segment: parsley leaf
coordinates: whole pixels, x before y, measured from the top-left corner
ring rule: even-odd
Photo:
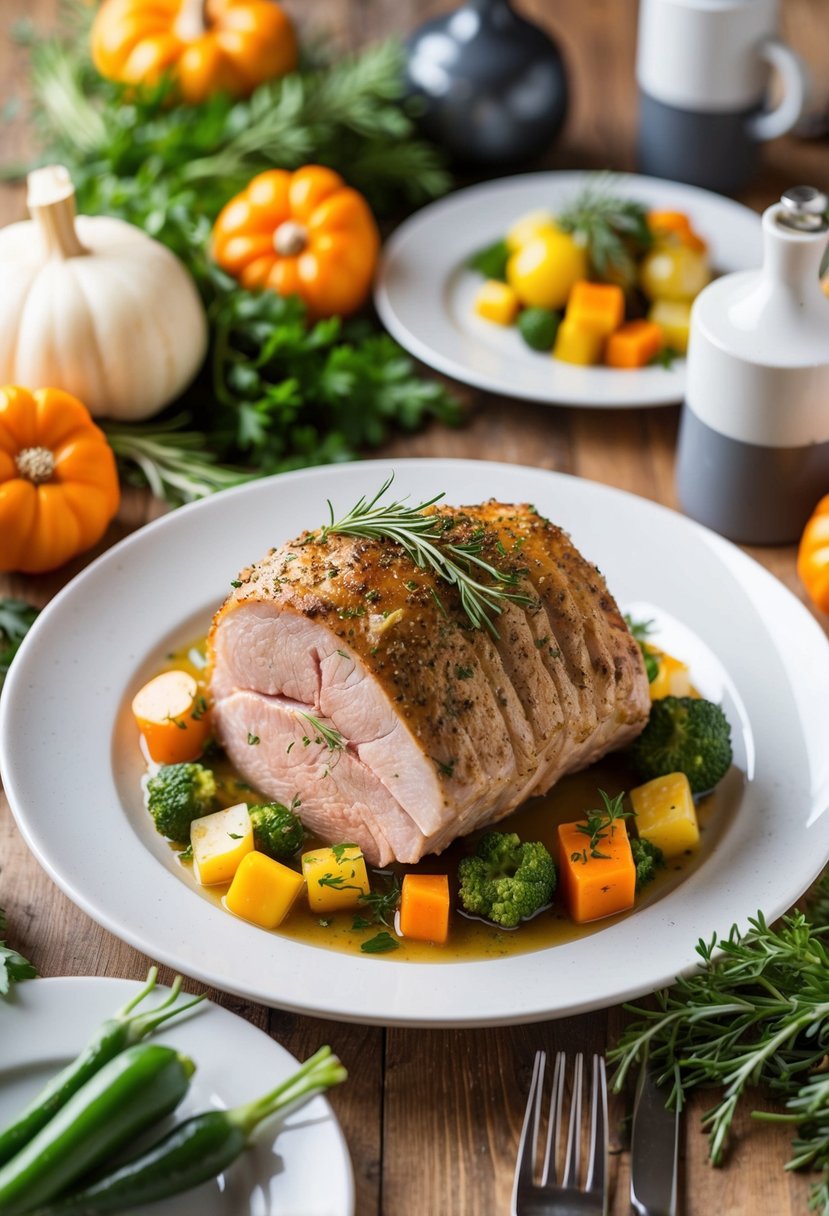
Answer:
[[[387,952],[399,948],[400,943],[386,931],[382,931],[372,938],[362,943],[360,948],[363,953],[376,953]]]

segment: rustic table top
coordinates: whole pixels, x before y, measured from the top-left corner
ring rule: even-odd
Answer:
[[[508,1212],[514,1158],[535,1048],[601,1051],[614,1042],[625,1015],[619,1008],[533,1026],[490,1030],[426,1031],[329,1023],[271,1010],[216,991],[210,997],[260,1026],[299,1058],[328,1041],[348,1065],[350,1081],[331,1096],[354,1162],[358,1216],[498,1216]],[[678,410],[585,411],[540,406],[462,390],[469,407],[468,425],[454,432],[437,427],[388,443],[383,455],[489,458],[559,470],[616,486],[675,508],[673,469]],[[633,167],[635,6],[612,0],[523,0],[522,9],[552,29],[562,44],[570,67],[574,103],[562,137],[550,156],[549,167]],[[0,901],[14,926],[15,942],[45,976],[91,974],[140,978],[150,961],[99,927],[59,892],[28,851],[0,795]],[[734,1148],[725,1170],[709,1169],[699,1117],[709,1104],[703,1094],[693,1101],[683,1125],[682,1210],[689,1216],[806,1213],[808,1180],[783,1173],[789,1138],[786,1130],[738,1119]],[[313,26],[330,30],[346,44],[359,45],[388,33],[404,33],[444,4],[438,0],[316,0]],[[829,145],[786,138],[768,146],[763,172],[742,200],[759,210],[778,198],[783,188],[801,182],[828,185]],[[824,0],[787,0],[783,8],[784,34],[807,60],[820,87],[829,73],[829,33]],[[7,36],[15,20],[25,17],[44,29],[54,22],[58,0],[3,0],[0,46],[0,101],[25,93],[25,59]],[[0,578],[0,594],[15,594],[44,605],[95,553],[50,576]],[[624,1144],[622,1108],[613,1105],[612,1213],[628,1212],[628,1157]],[[129,490],[101,550],[162,511],[147,493]],[[792,548],[748,550],[801,598]],[[32,146],[26,127],[18,122],[4,134],[3,161],[22,159]],[[22,190],[7,186],[0,191],[0,224],[21,217]],[[308,5],[285,0],[303,26],[309,24]]]

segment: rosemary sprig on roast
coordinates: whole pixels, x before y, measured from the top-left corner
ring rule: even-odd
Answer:
[[[442,517],[424,513],[445,497],[443,492],[417,505],[407,505],[405,499],[382,504],[380,500],[393,482],[393,476],[387,479],[372,499],[362,498],[340,519],[336,521],[332,504],[329,500],[330,523],[308,539],[322,541],[331,533],[375,539],[387,539],[399,544],[418,569],[430,570],[441,580],[457,589],[462,608],[472,627],[478,629],[484,628],[497,640],[499,636],[493,619],[502,613],[506,601],[528,606],[533,600],[524,593],[508,589],[518,584],[518,574],[495,567],[481,556],[485,536],[480,535],[462,543],[455,543],[448,539],[442,526]],[[487,575],[492,582],[481,582],[481,575]],[[435,592],[440,609],[445,613],[445,608]]]

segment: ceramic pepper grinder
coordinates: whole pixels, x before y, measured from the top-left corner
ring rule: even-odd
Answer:
[[[811,186],[793,188],[763,214],[764,259],[761,270],[726,275],[714,281],[697,297],[692,310],[684,405],[678,446],[677,489],[681,505],[687,514],[732,539],[743,543],[776,544],[796,541],[816,501],[829,490],[829,300],[822,290],[819,272],[829,238],[828,197]]]
[[[518,14],[508,0],[469,0],[458,9],[422,25],[407,41],[407,82],[410,93],[423,103],[422,125],[427,136],[446,149],[454,161],[491,168],[509,166],[534,158],[547,149],[562,125],[567,107],[567,82],[562,58],[554,42],[545,32]]]

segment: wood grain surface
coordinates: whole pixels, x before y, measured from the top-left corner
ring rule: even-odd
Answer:
[[[601,1050],[614,1041],[625,1016],[618,1008],[530,1027],[468,1031],[419,1031],[327,1023],[271,1010],[216,992],[211,997],[264,1029],[300,1058],[327,1040],[351,1070],[349,1083],[331,1096],[348,1141],[357,1179],[357,1216],[504,1216],[508,1214],[513,1162],[535,1048]],[[678,410],[584,411],[545,407],[461,389],[470,411],[466,427],[452,432],[437,427],[389,443],[383,454],[488,458],[555,469],[623,488],[674,507],[673,466]],[[632,167],[636,117],[634,77],[636,5],[618,0],[523,0],[522,9],[553,30],[565,49],[574,101],[563,135],[547,160],[549,167]],[[0,906],[6,908],[16,943],[45,976],[94,974],[137,978],[145,974],[149,961],[92,922],[59,892],[29,853],[4,801],[0,798]],[[801,1216],[807,1209],[807,1180],[782,1172],[788,1151],[788,1132],[740,1118],[729,1164],[717,1173],[708,1166],[699,1120],[709,1101],[700,1094],[683,1122],[682,1209],[688,1216]],[[303,29],[327,29],[345,45],[357,46],[390,33],[403,34],[446,4],[414,0],[285,0]],[[760,209],[776,199],[783,188],[799,182],[829,185],[829,144],[785,138],[767,148],[764,170],[743,200]],[[829,67],[827,0],[783,0],[783,27],[789,40],[808,62],[817,83],[816,102],[825,101]],[[25,18],[44,30],[54,22],[58,0],[2,0],[0,7],[0,102],[26,96],[26,59],[10,37],[15,20]],[[0,578],[0,594],[14,593],[42,605],[93,556],[92,552],[51,576]],[[612,1213],[619,1216],[629,1211],[623,1104],[615,1100],[612,1112]],[[130,490],[100,550],[156,515],[163,509],[143,492]],[[792,548],[749,550],[800,598]],[[31,135],[23,120],[2,128],[2,162],[21,160],[32,150]],[[22,216],[22,192],[17,186],[0,189],[0,223]]]

